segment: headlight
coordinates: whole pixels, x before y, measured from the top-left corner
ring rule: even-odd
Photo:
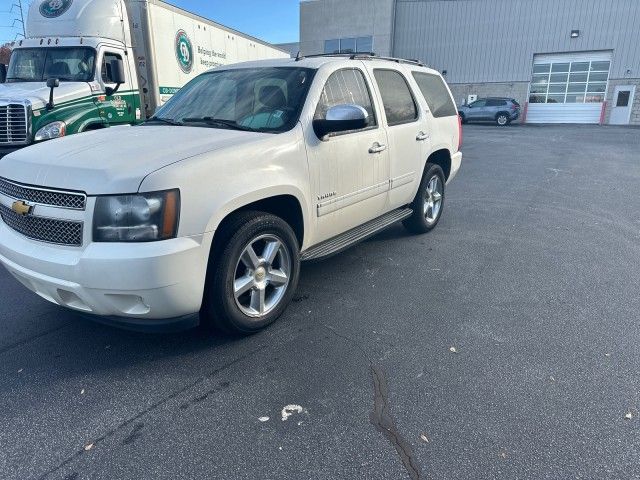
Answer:
[[[95,206],[93,224],[93,241],[98,242],[148,242],[175,238],[177,234],[180,204],[180,198],[179,189],[161,192],[127,195],[97,197]]]
[[[46,125],[38,130],[34,138],[35,141],[39,141],[52,139],[66,136],[66,123],[62,121],[56,121]]]

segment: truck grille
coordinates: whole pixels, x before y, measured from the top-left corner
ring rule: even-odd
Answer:
[[[28,143],[28,131],[27,108],[21,104],[5,104],[0,106],[0,145],[19,145]]]
[[[86,205],[86,196],[83,194],[58,191],[24,186],[0,177],[0,192],[15,199],[44,205],[67,208],[77,210],[84,210]]]
[[[30,215],[21,215],[4,205],[0,205],[0,216],[5,223],[12,229],[25,236],[32,239],[55,244],[79,247],[82,246],[83,236],[83,222],[79,221],[72,221],[41,217]]]

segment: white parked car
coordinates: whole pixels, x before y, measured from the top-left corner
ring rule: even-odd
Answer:
[[[23,285],[49,301],[124,326],[142,328],[188,326],[200,321],[231,332],[252,333],[264,328],[280,316],[296,292],[301,260],[319,259],[334,254],[401,220],[410,232],[425,233],[435,227],[443,212],[446,185],[456,175],[461,165],[459,117],[451,93],[439,73],[416,62],[365,55],[351,55],[260,61],[220,67],[194,78],[144,125],[116,127],[55,140],[10,154],[0,162],[0,261]]]

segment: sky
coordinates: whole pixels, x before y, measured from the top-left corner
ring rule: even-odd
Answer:
[[[230,27],[272,43],[296,42],[299,38],[299,0],[169,0],[170,3]],[[21,32],[21,24],[17,23],[15,28],[10,28],[18,11],[14,6],[13,13],[9,13],[13,3],[17,4],[18,0],[0,0],[0,42],[11,41],[15,38],[16,33]],[[32,0],[23,0],[26,15],[27,6]]]

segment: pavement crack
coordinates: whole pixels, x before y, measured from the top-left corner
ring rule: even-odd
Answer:
[[[413,450],[410,444],[402,435],[398,430],[394,420],[391,414],[388,386],[385,375],[381,368],[371,364],[371,371],[373,379],[374,389],[374,409],[370,416],[370,421],[375,427],[392,445],[396,450],[403,464],[412,480],[419,480],[423,478],[417,461],[414,455]]]
[[[375,428],[392,444],[399,456],[402,463],[412,480],[419,480],[424,478],[410,443],[405,439],[399,431],[391,414],[391,407],[389,399],[389,391],[387,382],[383,371],[380,367],[376,366],[363,346],[353,339],[345,335],[338,332],[333,328],[327,325],[322,326],[334,334],[334,335],[347,341],[356,347],[363,355],[367,360],[373,377],[374,395],[374,408],[370,415],[370,421]]]
[[[159,400],[142,411],[109,430],[101,436],[92,441],[95,448],[101,443],[108,439],[122,430],[127,428],[139,421],[146,415],[156,410],[182,394],[210,379],[214,377],[223,371],[241,362],[267,348],[267,346],[261,346],[248,353],[229,362],[168,395]],[[42,480],[47,478],[87,453],[85,449],[81,448],[54,467],[39,477]]]

